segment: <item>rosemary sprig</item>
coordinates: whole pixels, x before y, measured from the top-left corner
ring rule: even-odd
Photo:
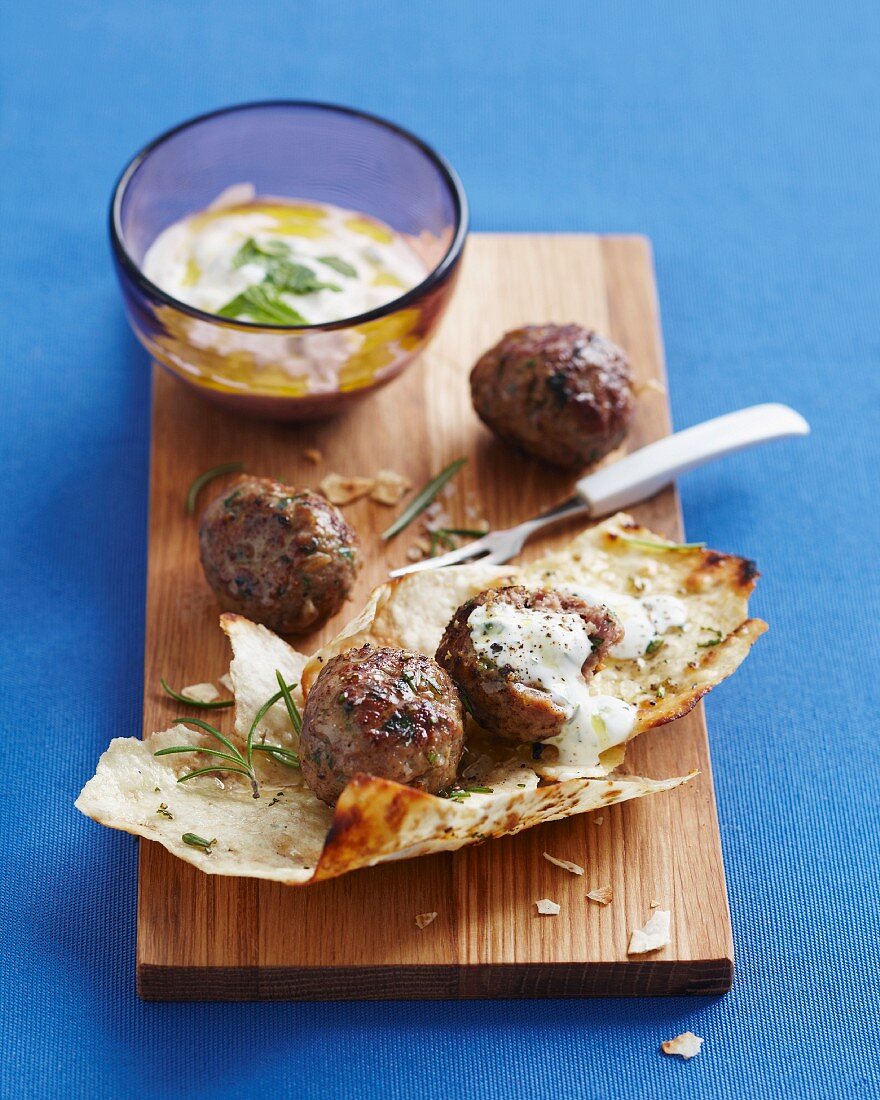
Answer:
[[[183,753],[202,753],[224,762],[194,770],[178,777],[178,784],[205,774],[230,773],[243,774],[250,782],[254,798],[259,798],[259,786],[253,764],[253,752],[262,752],[280,764],[293,768],[300,767],[299,755],[281,745],[267,744],[264,739],[258,744],[253,744],[256,730],[270,708],[283,698],[290,698],[288,713],[295,728],[294,713],[301,729],[301,718],[290,693],[290,686],[286,684],[280,672],[276,671],[281,689],[262,705],[255,715],[249,730],[244,753],[217,728],[200,718],[186,717],[173,719],[175,723],[194,726],[208,733],[229,751],[224,751],[204,746],[190,745],[171,746],[153,753],[156,757]]]
[[[218,465],[206,471],[194,479],[188,491],[186,498],[186,514],[194,515],[198,496],[202,488],[215,478],[228,473],[243,472],[245,468],[243,462],[231,462]]]
[[[201,701],[188,697],[172,689],[164,678],[160,678],[160,683],[162,688],[166,694],[176,701],[192,707],[208,710],[224,709],[234,705],[234,700],[221,700],[209,702]]]
[[[675,544],[656,541],[622,534],[618,534],[618,538],[630,545],[657,551],[670,552],[687,552],[706,548],[704,542]]]
[[[437,474],[415,497],[400,516],[381,534],[382,540],[388,540],[402,531],[428,507],[444,487],[457,473],[466,462],[466,458],[462,457],[452,462]]]

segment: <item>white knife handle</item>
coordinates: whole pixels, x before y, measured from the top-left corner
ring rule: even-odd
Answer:
[[[761,404],[721,416],[673,434],[638,450],[578,481],[576,487],[577,494],[588,504],[592,515],[606,515],[648,498],[685,472],[716,459],[760,443],[809,433],[810,429],[805,419],[790,407],[780,404]]]

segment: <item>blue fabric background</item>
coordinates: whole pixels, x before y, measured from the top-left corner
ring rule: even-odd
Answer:
[[[0,530],[2,786],[2,1095],[111,1098],[240,1095],[316,1097],[724,1097],[880,1095],[878,1060],[878,561],[877,482],[880,397],[880,14],[876,2],[734,2],[405,2],[320,4],[56,2],[4,4],[0,42],[0,369],[2,373]],[[708,707],[737,953],[736,988],[723,999],[588,1002],[199,1005],[139,1004],[133,986],[136,843],[79,817],[71,803],[109,737],[139,729],[148,436],[147,362],[124,324],[106,245],[105,214],[111,184],[126,158],[152,135],[187,116],[234,101],[276,96],[340,100],[393,117],[435,143],[461,171],[478,229],[640,231],[654,238],[675,419],[679,427],[757,400],[786,400],[812,420],[813,438],[766,448],[687,477],[682,484],[689,535],[756,557],[764,573],[754,608],[773,625],[735,681],[719,688]],[[689,1027],[706,1038],[704,1053],[690,1064],[660,1056],[657,1043]]]

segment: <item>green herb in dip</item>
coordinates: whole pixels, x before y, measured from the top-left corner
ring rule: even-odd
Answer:
[[[179,221],[163,231],[147,251],[142,268],[146,277],[175,299],[217,316],[260,324],[296,326],[336,321],[359,315],[391,302],[424,279],[428,270],[405,238],[383,223],[358,212],[330,205],[275,199],[215,206]]]

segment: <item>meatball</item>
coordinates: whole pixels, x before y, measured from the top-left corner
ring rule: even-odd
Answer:
[[[200,555],[205,575],[222,608],[240,613],[283,633],[299,633],[314,629],[339,610],[350,593],[359,565],[359,539],[338,510],[322,496],[266,478],[244,477],[213,500],[202,513],[199,530]]]
[[[301,772],[312,791],[329,805],[334,803],[350,778],[359,773],[371,774],[435,794],[453,784],[463,747],[463,709],[456,685],[435,661],[421,654],[393,648],[375,648],[365,645],[336,656],[323,668],[308,696],[303,714],[300,748]]]
[[[610,341],[575,324],[555,325],[531,325],[509,332],[477,361],[470,376],[473,407],[487,426],[501,438],[556,466],[576,470],[595,464],[624,440],[635,406],[629,362],[624,352]]]
[[[512,587],[485,590],[459,607],[446,629],[437,652],[437,661],[458,684],[465,701],[477,721],[489,731],[523,742],[539,741],[558,734],[570,715],[561,698],[549,691],[547,681],[563,667],[584,655],[582,663],[571,668],[569,673],[587,679],[599,668],[609,648],[621,640],[624,632],[609,609],[560,592]]]

